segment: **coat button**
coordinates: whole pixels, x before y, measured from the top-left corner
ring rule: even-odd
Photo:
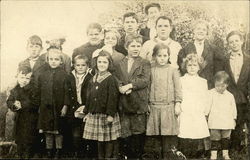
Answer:
[[[94,98],[94,102],[95,101],[98,99]]]

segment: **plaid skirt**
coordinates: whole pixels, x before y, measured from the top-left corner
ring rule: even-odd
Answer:
[[[116,114],[115,115],[112,123],[108,123],[106,114],[100,114],[98,113],[94,114],[90,114],[90,112],[87,116],[84,130],[83,137],[85,139],[101,141],[110,141],[115,140],[119,137],[121,136],[121,130],[120,119],[118,113]]]

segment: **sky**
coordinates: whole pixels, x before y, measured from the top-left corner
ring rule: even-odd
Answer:
[[[1,1],[1,45],[0,55],[1,61],[0,66],[1,68],[0,73],[0,91],[4,90],[9,86],[13,85],[16,81],[15,77],[17,69],[18,63],[29,56],[26,50],[27,39],[31,36],[35,34],[40,36],[44,43],[44,48],[46,48],[45,41],[53,37],[60,35],[65,37],[66,41],[63,47],[64,52],[70,56],[71,56],[74,48],[78,47],[87,41],[86,36],[86,26],[92,22],[97,22],[101,14],[110,12],[110,8],[118,11],[113,0],[105,1],[100,1],[94,0],[90,1],[61,1],[57,0],[51,1],[36,1],[32,0],[28,1]],[[239,21],[243,21],[247,19],[246,15],[249,16],[249,1],[231,1],[215,3],[217,1],[208,1],[204,2],[192,1],[197,5],[202,5],[209,8],[213,14],[226,14],[231,14],[229,16],[235,20]]]

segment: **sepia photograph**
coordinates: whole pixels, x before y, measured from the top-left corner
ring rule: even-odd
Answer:
[[[0,8],[0,152],[0,159],[83,159],[140,160],[162,159],[167,160],[250,160],[250,41],[250,0],[200,0],[132,0],[64,0],[0,0]]]

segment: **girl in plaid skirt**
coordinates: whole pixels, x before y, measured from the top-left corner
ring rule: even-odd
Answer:
[[[92,78],[88,87],[86,105],[83,112],[86,114],[85,118],[86,122],[84,130],[83,138],[91,140],[95,140],[98,141],[98,159],[108,158],[112,158],[113,150],[116,139],[121,136],[121,130],[120,121],[118,113],[118,96],[119,94],[115,77],[110,73],[113,67],[112,59],[109,53],[105,51],[101,51],[98,56],[94,60],[95,64],[94,67],[97,71],[93,78]]]

